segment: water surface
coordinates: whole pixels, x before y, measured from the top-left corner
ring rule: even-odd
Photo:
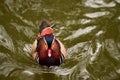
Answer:
[[[0,3],[0,80],[119,80],[120,78],[120,0],[73,0],[75,1],[67,0],[1,0]],[[65,46],[67,50],[68,55],[65,63],[58,67],[50,67],[52,68],[43,67],[35,63],[35,61],[30,57],[31,46],[38,33],[38,27],[40,23],[43,19],[45,19],[51,22],[56,24],[56,27],[54,27],[54,32],[57,37],[62,41]]]

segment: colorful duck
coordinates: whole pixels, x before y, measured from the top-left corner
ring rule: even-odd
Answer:
[[[39,34],[37,38],[34,42],[32,46],[32,52],[31,50],[32,56],[36,61],[38,63],[41,65],[44,65],[49,67],[52,66],[58,66],[63,63],[66,57],[66,50],[64,46],[59,39],[56,38],[53,33],[53,28],[52,30],[53,25],[50,26],[47,21],[42,21],[41,25],[39,27]]]

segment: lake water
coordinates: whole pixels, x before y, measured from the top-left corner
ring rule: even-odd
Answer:
[[[0,0],[0,80],[120,80],[120,0]],[[49,68],[38,65],[30,56],[31,46],[34,40],[38,34],[38,27],[40,22],[45,19],[57,25],[54,28],[54,34],[62,41],[65,46],[67,50],[68,55],[65,63],[58,67],[53,67]]]

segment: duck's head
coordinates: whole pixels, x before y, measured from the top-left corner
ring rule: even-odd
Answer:
[[[53,29],[51,28],[55,26],[55,24],[50,25],[49,22],[48,23],[45,19],[44,21],[42,21],[41,25],[39,27],[39,32],[41,36],[50,35],[48,34],[53,34]]]
[[[43,36],[53,34],[53,29],[51,27],[47,27],[41,31],[40,35]]]

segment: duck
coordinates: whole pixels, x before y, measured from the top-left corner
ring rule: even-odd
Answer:
[[[37,63],[41,65],[50,67],[51,66],[57,66],[61,65],[65,61],[67,54],[66,50],[62,42],[57,38],[56,37],[54,34],[54,33],[53,29],[54,25],[55,24],[51,25],[50,24],[48,21],[44,20],[43,20],[40,25],[39,28],[39,33],[37,37],[34,41],[32,45],[31,52],[31,54],[33,58]]]

